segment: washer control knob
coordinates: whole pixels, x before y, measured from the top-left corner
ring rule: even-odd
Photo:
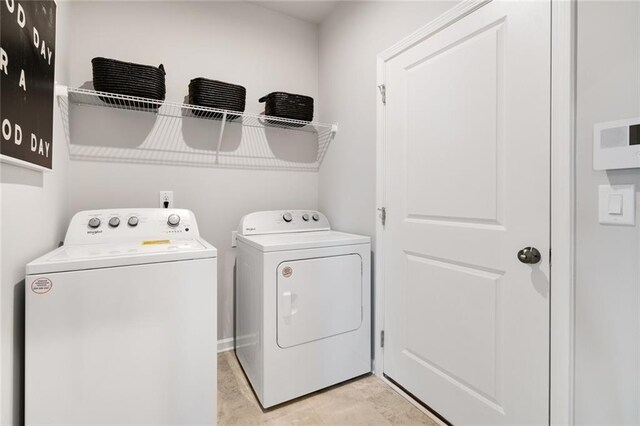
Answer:
[[[132,227],[134,227],[138,225],[139,221],[139,219],[135,216],[131,216],[128,220],[128,225]]]
[[[120,219],[117,217],[111,217],[108,223],[110,227],[114,228],[118,227],[120,223]]]
[[[302,219],[305,221],[309,221],[309,214],[305,213],[302,215]]]
[[[313,213],[312,217],[314,221],[319,221],[320,217],[318,213]]]
[[[288,212],[283,215],[283,220],[288,223],[292,221],[293,217],[292,217],[291,213]]]
[[[89,227],[94,229],[99,227],[101,223],[100,219],[96,217],[94,217],[89,220],[88,225]]]
[[[172,214],[170,215],[169,216],[167,222],[169,226],[175,227],[176,226],[180,223],[180,216],[176,214]]]

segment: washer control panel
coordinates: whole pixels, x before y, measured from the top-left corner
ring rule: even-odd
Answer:
[[[319,212],[306,210],[286,210],[282,211],[266,211],[250,213],[242,218],[237,232],[241,235],[250,235],[295,232],[330,230],[330,225],[326,216]]]
[[[82,211],[76,214],[72,219],[65,237],[65,244],[110,243],[124,241],[153,241],[163,239],[193,239],[200,236],[194,215],[190,210],[181,209],[140,208],[142,209],[113,209]]]

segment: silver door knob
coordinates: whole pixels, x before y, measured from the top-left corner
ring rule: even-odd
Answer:
[[[519,251],[517,255],[519,261],[526,264],[535,264],[539,263],[541,259],[541,255],[539,251],[534,247],[526,247]]]

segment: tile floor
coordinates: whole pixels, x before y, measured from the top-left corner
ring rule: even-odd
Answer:
[[[371,375],[336,386],[265,412],[259,406],[233,352],[224,352],[218,356],[218,425],[405,425],[421,425],[438,426],[436,423],[375,376]]]

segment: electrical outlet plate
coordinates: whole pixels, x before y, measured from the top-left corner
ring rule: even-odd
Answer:
[[[159,206],[162,208],[174,208],[173,193],[173,191],[160,191],[159,194]]]

